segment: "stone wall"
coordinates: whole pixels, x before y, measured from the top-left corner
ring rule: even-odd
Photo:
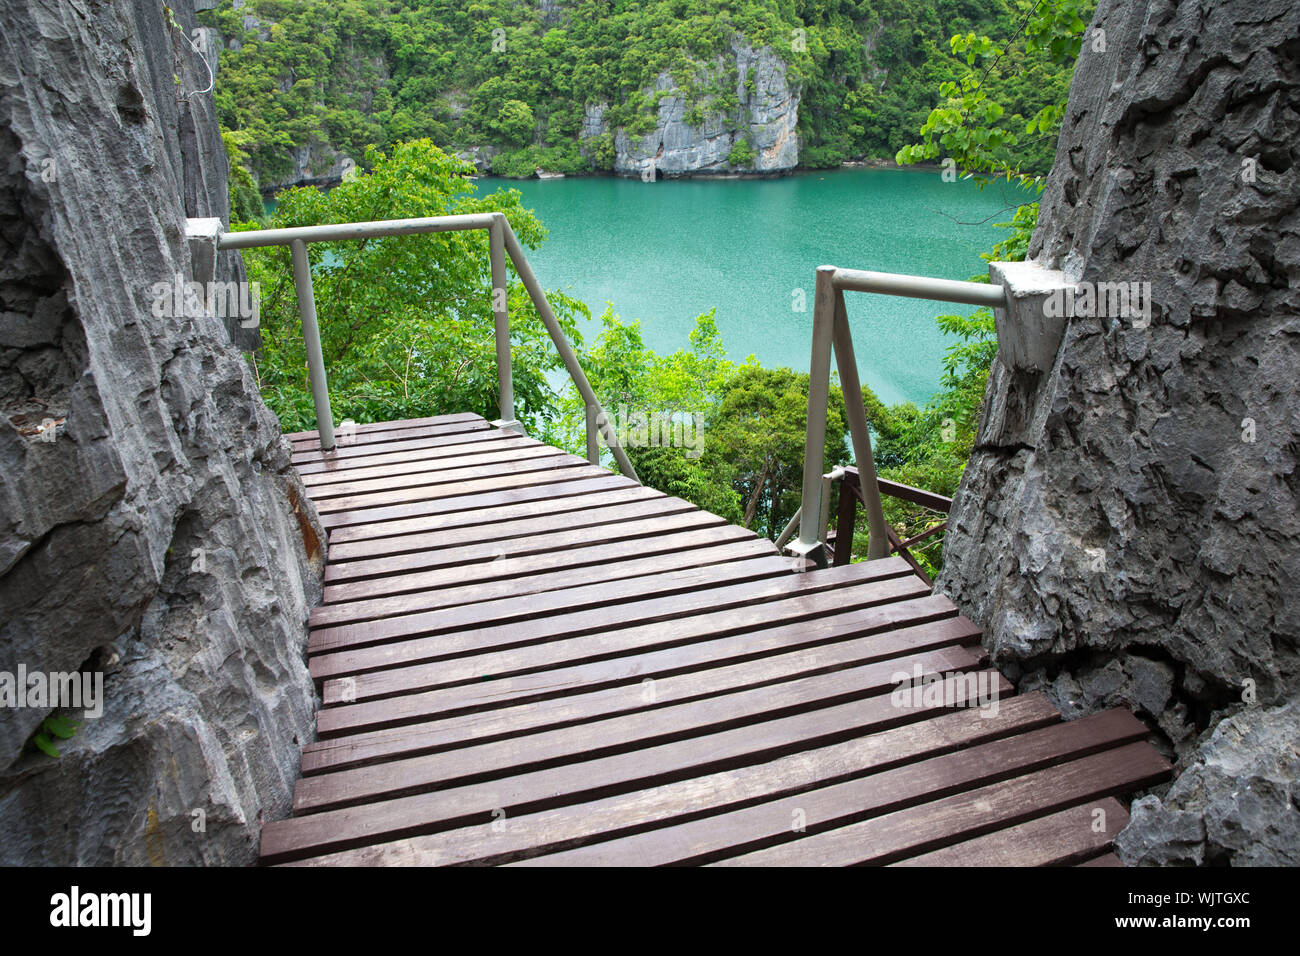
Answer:
[[[995,361],[975,452],[956,496],[938,586],[986,629],[986,640],[999,663],[1022,674],[1021,688],[1045,687],[1070,717],[1116,704],[1132,707],[1156,726],[1183,773],[1170,791],[1142,802],[1121,846],[1135,862],[1300,862],[1296,822],[1296,748],[1300,743],[1300,516],[1297,512],[1300,431],[1300,8],[1288,0],[1238,0],[1200,4],[1101,0],[1075,72],[1067,113],[1029,256],[1075,283],[1135,282],[1149,294],[1149,310],[1092,308],[1071,319],[1049,370],[1016,372]]]
[[[289,463],[289,450],[230,337],[242,329],[191,307],[169,317],[157,287],[195,278],[184,235],[186,218],[227,215],[226,163],[214,122],[208,70],[191,45],[192,0],[172,0],[173,24],[157,0],[94,0],[72,5],[14,0],[0,7],[0,33],[21,58],[0,57],[0,586],[0,674],[83,671],[103,674],[103,715],[69,714],[80,726],[55,759],[27,743],[52,708],[0,706],[0,864],[164,864],[252,862],[262,820],[287,814],[302,741],[313,732],[314,691],[304,663],[305,615],[318,594],[323,539],[318,522]],[[216,278],[241,281],[238,256],[221,256]]]

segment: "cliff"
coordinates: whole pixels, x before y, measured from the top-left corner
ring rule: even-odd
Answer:
[[[24,706],[0,707],[0,864],[242,864],[254,860],[261,820],[287,814],[302,736],[311,734],[315,694],[304,663],[305,614],[318,593],[322,535],[274,418],[263,405],[231,333],[256,341],[256,330],[244,317],[221,319],[189,304],[172,311],[169,292],[188,280],[243,281],[237,255],[196,266],[185,238],[186,218],[226,216],[226,161],[214,122],[209,70],[192,45],[193,0],[97,0],[86,6],[17,1],[0,6],[0,33],[21,58],[0,57],[0,402],[0,677],[67,673],[102,681],[102,714],[86,716],[83,708],[56,711],[80,724],[56,759],[28,744],[53,708],[33,695]]]
[[[1285,0],[1237,0],[1207,4],[1101,0],[1075,71],[1067,113],[1029,256],[1074,283],[1147,283],[1148,311],[1074,316],[1047,371],[1010,371],[1001,352],[991,374],[977,446],[954,502],[939,587],[984,627],[997,663],[1022,674],[1021,689],[1043,686],[1069,716],[1116,704],[1131,706],[1158,728],[1182,773],[1170,790],[1141,800],[1120,846],[1129,862],[1300,863],[1300,823],[1295,812],[1300,742],[1300,523],[1296,461],[1300,437],[1300,227],[1300,9]]]
[[[718,78],[727,76],[734,64],[736,98],[740,105],[736,115],[710,114],[698,126],[688,122],[689,99],[667,72],[658,76],[654,91],[660,96],[654,131],[637,137],[621,127],[614,135],[615,150],[614,173],[624,176],[678,178],[742,173],[776,175],[790,172],[798,164],[799,144],[797,133],[800,94],[788,83],[786,65],[767,46],[757,50],[737,37],[730,46],[732,65],[719,56],[709,67],[709,73]],[[597,111],[588,108],[583,136],[594,136],[606,131]],[[733,162],[733,148],[744,142],[753,156]]]

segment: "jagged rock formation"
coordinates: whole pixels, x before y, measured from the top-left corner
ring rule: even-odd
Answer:
[[[736,67],[736,95],[740,105],[740,116],[710,114],[699,126],[687,122],[689,99],[667,72],[656,79],[655,92],[663,95],[659,102],[656,129],[639,137],[621,128],[616,131],[614,173],[625,176],[659,175],[668,178],[746,173],[776,175],[790,172],[797,165],[799,144],[796,132],[800,94],[788,83],[785,63],[767,46],[757,50],[737,37],[730,48]],[[605,132],[601,108],[589,106],[584,117],[583,137],[588,139]],[[743,140],[753,148],[754,160],[737,165],[729,160],[734,146]],[[721,56],[711,65],[715,74],[723,74],[727,65]]]
[[[1296,746],[1300,746],[1300,565],[1297,458],[1300,444],[1300,243],[1300,9],[1286,0],[1240,0],[1202,4],[1101,0],[1075,72],[1068,110],[1029,256],[1078,283],[1148,282],[1150,310],[1117,315],[1101,309],[1071,318],[1050,372],[1013,372],[995,362],[975,452],[956,497],[938,586],[984,626],[996,660],[1024,671],[1023,687],[1044,686],[1068,712],[1124,703],[1150,718],[1187,769],[1165,798],[1142,803],[1123,845],[1133,861],[1158,861],[1162,835],[1191,834],[1180,858],[1213,862],[1295,862],[1297,830],[1276,829],[1274,822],[1295,815]]]
[[[1118,851],[1131,862],[1153,865],[1300,865],[1300,753],[1297,749],[1297,726],[1300,721],[1300,703],[1294,700],[1278,708],[1251,707],[1219,723],[1185,763],[1184,769],[1163,799],[1151,794],[1133,803],[1131,824],[1117,838]]]
[[[304,662],[304,618],[319,589],[322,531],[289,462],[289,450],[221,321],[197,308],[159,309],[158,288],[194,278],[184,231],[186,218],[226,215],[226,163],[213,117],[208,70],[189,44],[192,0],[172,0],[173,24],[157,0],[101,0],[81,5],[13,1],[0,7],[0,32],[10,53],[0,58],[0,416],[0,672],[103,672],[103,715],[70,714],[81,726],[56,759],[23,746],[50,712],[49,706],[0,707],[0,864],[243,863],[254,859],[261,819],[287,814],[302,736],[311,734],[315,695]],[[236,257],[220,257],[216,279],[240,281]]]
[[[310,142],[296,147],[287,152],[292,165],[288,173],[272,181],[258,184],[264,195],[271,194],[290,187],[326,187],[338,184],[348,169],[356,165],[354,161],[328,144]]]

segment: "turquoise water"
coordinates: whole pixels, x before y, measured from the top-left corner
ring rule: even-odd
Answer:
[[[549,240],[528,256],[545,289],[562,288],[590,306],[594,318],[583,334],[594,338],[606,300],[623,319],[641,319],[646,345],[662,354],[686,347],[696,315],[716,306],[718,326],[730,358],[740,362],[753,353],[764,366],[786,365],[806,372],[810,353],[814,271],[820,264],[959,279],[988,271],[980,256],[1007,233],[992,224],[1009,220],[1019,196],[1009,187],[991,186],[981,192],[972,181],[944,182],[937,171],[854,169],[805,173],[777,180],[665,181],[594,178],[512,182],[478,180],[481,193],[516,187],[549,230]],[[922,403],[937,390],[946,342],[933,319],[946,311],[969,315],[970,307],[851,293],[846,299],[861,377],[886,404],[906,400]],[[802,290],[807,311],[794,312],[796,289]]]
[[[545,289],[561,288],[590,306],[594,317],[582,330],[589,343],[599,332],[598,318],[608,300],[623,319],[641,319],[646,345],[663,354],[687,347],[696,316],[714,307],[728,357],[739,363],[752,354],[764,365],[808,370],[815,268],[821,264],[958,279],[988,272],[980,256],[1007,233],[992,224],[1009,220],[1023,194],[995,183],[982,191],[971,181],[945,182],[936,170],[852,169],[802,173],[776,180],[654,181],[602,178],[512,181],[491,178],[477,180],[480,195],[515,187],[549,230],[549,239],[528,257]],[[946,342],[933,317],[944,312],[970,314],[971,307],[849,292],[846,298],[861,379],[885,402],[925,402],[938,388]],[[794,311],[799,289],[806,311]],[[557,372],[554,385],[562,388],[566,376]]]

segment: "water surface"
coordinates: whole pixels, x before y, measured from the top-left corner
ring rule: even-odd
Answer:
[[[945,182],[937,171],[852,169],[804,173],[777,180],[659,181],[592,178],[513,182],[479,179],[480,193],[515,187],[549,230],[549,240],[528,256],[544,288],[562,288],[588,305],[597,318],[608,300],[624,319],[640,318],[647,346],[664,354],[686,346],[696,315],[716,306],[718,326],[730,359],[741,362],[752,353],[766,366],[786,365],[806,372],[810,353],[814,271],[820,264],[959,279],[988,271],[980,256],[1007,233],[992,224],[1009,220],[1020,194],[996,183],[982,191],[971,181]],[[922,404],[938,387],[945,342],[933,319],[943,312],[970,313],[970,307],[849,292],[847,301],[861,378],[886,403],[909,400]],[[595,320],[583,332],[589,339],[599,331]],[[798,311],[800,289],[807,311]]]

